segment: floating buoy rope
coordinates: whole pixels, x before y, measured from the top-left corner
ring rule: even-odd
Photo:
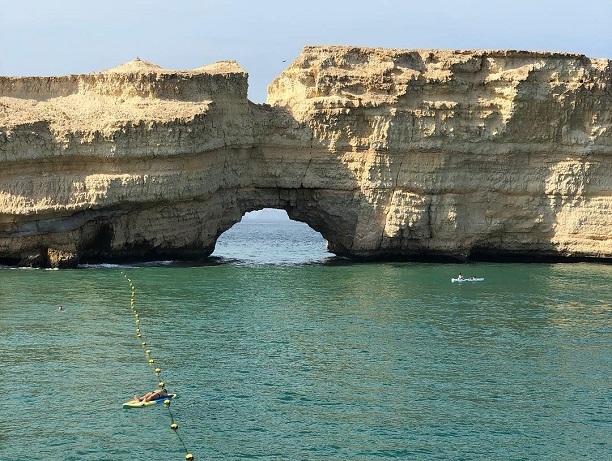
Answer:
[[[141,346],[145,348],[145,354],[148,360],[149,365],[152,366],[155,364],[155,359],[151,357],[152,353],[150,347],[143,338],[140,323],[140,318],[135,305],[135,287],[131,279],[123,272],[121,272],[129,283],[131,291],[130,307],[134,315],[136,326],[136,336],[140,342]],[[188,461],[194,460],[194,456],[189,451],[186,446],[186,445],[178,432],[179,425],[175,420],[172,412],[170,408],[171,404],[171,399],[166,399],[163,404],[167,409],[171,421],[170,428],[176,435],[186,453],[185,458]],[[162,369],[158,364],[154,370],[157,379],[159,388],[165,388],[165,383],[160,376]]]

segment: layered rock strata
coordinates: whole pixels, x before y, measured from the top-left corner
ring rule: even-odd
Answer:
[[[62,77],[0,78],[0,259],[10,264],[67,267],[83,262],[155,259],[194,259],[210,256],[218,236],[241,219],[245,212],[268,207],[286,209],[290,217],[307,223],[327,239],[330,252],[355,258],[492,258],[502,256],[581,259],[612,257],[612,74],[610,61],[571,54],[512,51],[460,51],[375,49],[340,47],[309,47],[268,87],[268,105],[254,105],[247,100],[247,73],[231,60],[188,71],[169,71],[139,59],[101,73]]]

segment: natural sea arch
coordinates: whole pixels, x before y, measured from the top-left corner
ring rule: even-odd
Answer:
[[[327,251],[327,243],[323,236],[305,223],[291,220],[285,210],[266,208],[261,210],[245,213],[241,220],[218,237],[212,257],[238,261],[249,264],[295,264],[321,262],[335,255]]]
[[[321,178],[315,178],[307,170],[330,172],[334,170],[336,176],[346,174],[346,168],[336,156],[326,153],[325,160],[315,159],[294,158],[297,154],[290,152],[275,152],[275,156],[265,155],[259,162],[234,159],[233,164],[241,165],[239,171],[241,178],[253,177],[241,180],[250,184],[231,187],[226,185],[201,201],[188,201],[183,206],[187,209],[182,215],[201,216],[190,224],[193,231],[201,233],[202,252],[212,254],[217,240],[225,232],[241,221],[247,213],[263,210],[278,210],[286,212],[290,220],[304,223],[317,232],[326,240],[328,250],[335,255],[343,257],[359,257],[368,256],[368,250],[362,255],[363,245],[358,240],[356,245],[356,233],[359,223],[364,220],[369,221],[370,216],[364,209],[361,193],[355,191],[355,184],[346,185],[346,179],[333,187],[323,183]],[[272,177],[268,171],[285,164],[291,164],[295,170],[284,172],[282,177]],[[261,170],[266,171],[255,177],[250,172]],[[218,173],[222,177],[227,176],[227,172],[223,170]],[[182,219],[181,215],[177,214],[176,219]],[[308,182],[304,179],[308,175]]]

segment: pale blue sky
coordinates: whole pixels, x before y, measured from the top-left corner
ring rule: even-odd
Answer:
[[[233,59],[249,72],[249,98],[255,102],[265,102],[266,86],[300,53],[304,45],[349,45],[402,48],[487,49],[514,49],[576,52],[592,57],[612,58],[612,0],[445,0],[431,1],[389,0],[351,1],[313,0],[298,2],[287,0],[237,0],[233,1],[179,0],[172,1],[146,0],[25,0],[4,2],[0,11],[0,76],[59,75],[94,72],[113,67],[138,57],[170,69],[192,69],[218,60]]]

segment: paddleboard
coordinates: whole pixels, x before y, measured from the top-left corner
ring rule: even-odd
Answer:
[[[462,282],[479,282],[484,281],[484,278],[464,278],[460,279],[456,278],[452,278],[451,281],[452,282],[457,282],[461,283]]]
[[[133,400],[123,403],[123,408],[139,408],[147,406],[154,405],[158,403],[163,403],[167,399],[172,399],[177,397],[177,394],[169,394],[168,396],[144,402],[143,401]]]

